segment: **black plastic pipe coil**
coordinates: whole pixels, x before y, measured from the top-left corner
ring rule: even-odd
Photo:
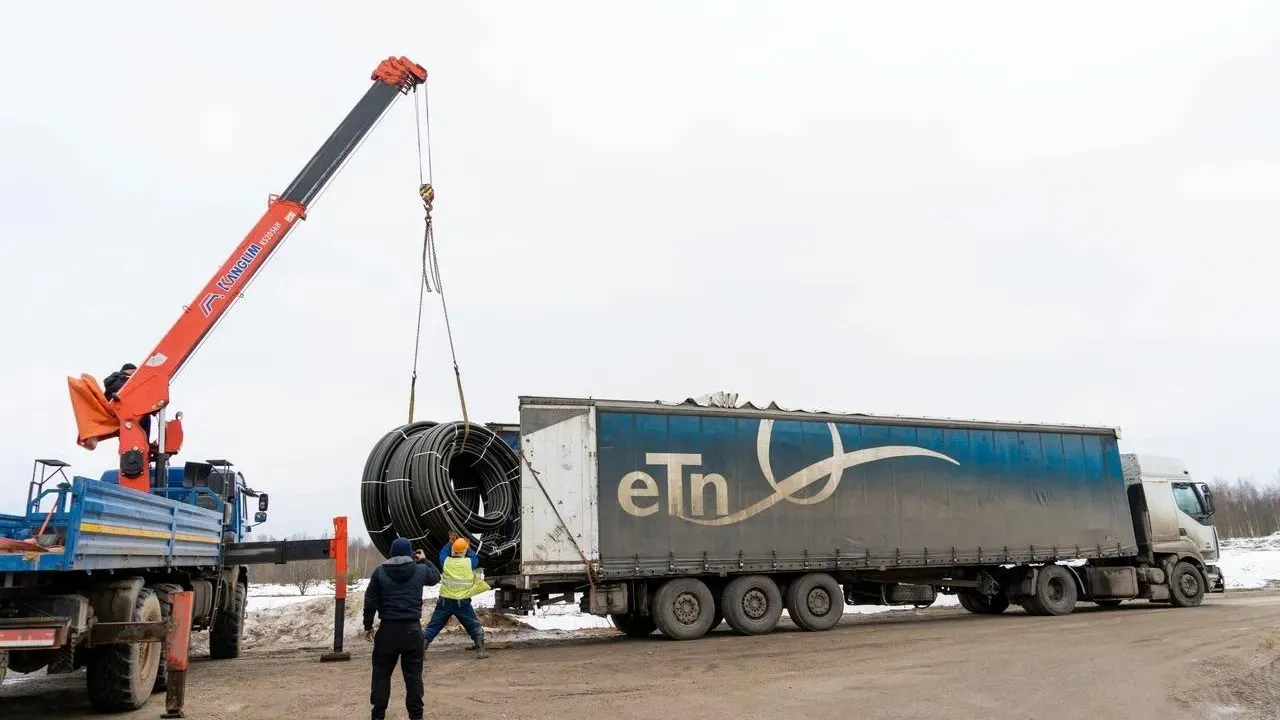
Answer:
[[[520,462],[518,454],[491,429],[474,423],[425,421],[404,425],[385,434],[375,445],[366,462],[362,479],[361,498],[363,519],[373,545],[385,556],[389,556],[391,542],[397,537],[407,538],[434,563],[451,530],[469,539],[485,570],[498,570],[515,558],[520,538]]]

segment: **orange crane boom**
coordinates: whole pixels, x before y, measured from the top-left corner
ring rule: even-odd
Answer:
[[[80,445],[92,450],[99,441],[118,435],[120,485],[147,493],[151,484],[149,469],[154,454],[156,477],[163,483],[166,458],[180,450],[182,442],[181,414],[166,423],[162,414],[170,402],[170,382],[216,325],[221,317],[306,213],[310,205],[398,97],[426,81],[427,70],[403,57],[390,57],[380,63],[370,77],[374,83],[282,194],[270,196],[267,210],[119,391],[117,399],[108,401],[91,375],[68,379]],[[160,413],[155,452],[139,422],[142,417]]]

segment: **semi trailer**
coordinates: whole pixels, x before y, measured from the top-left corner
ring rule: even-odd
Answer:
[[[519,556],[491,577],[498,609],[523,614],[549,604],[578,602],[584,612],[607,617],[627,635],[695,640],[723,621],[740,634],[768,633],[785,611],[796,626],[812,632],[833,628],[849,604],[929,606],[941,594],[954,594],[969,613],[998,614],[1015,604],[1034,615],[1066,615],[1081,601],[1108,607],[1139,598],[1180,608],[1200,605],[1207,592],[1223,592],[1212,494],[1178,459],[1121,454],[1115,428],[828,413],[753,406],[722,407],[694,400],[672,403],[522,396],[517,427],[501,434],[521,454]]]

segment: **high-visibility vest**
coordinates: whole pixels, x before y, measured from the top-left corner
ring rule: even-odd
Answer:
[[[475,584],[475,577],[470,558],[466,557],[451,557],[445,560],[442,573],[440,597],[449,599],[460,600],[471,597],[473,588]]]

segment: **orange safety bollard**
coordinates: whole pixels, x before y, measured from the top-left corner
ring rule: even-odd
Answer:
[[[345,606],[348,570],[347,566],[348,554],[347,517],[335,517],[333,520],[335,532],[330,544],[330,554],[334,561],[335,587],[334,643],[332,651],[321,656],[321,662],[350,661],[350,653],[343,649],[343,641],[345,618]]]
[[[168,595],[171,606],[171,623],[166,637],[165,646],[167,669],[166,711],[161,718],[184,718],[185,682],[188,668],[190,636],[191,636],[194,592],[190,591],[173,592]]]

